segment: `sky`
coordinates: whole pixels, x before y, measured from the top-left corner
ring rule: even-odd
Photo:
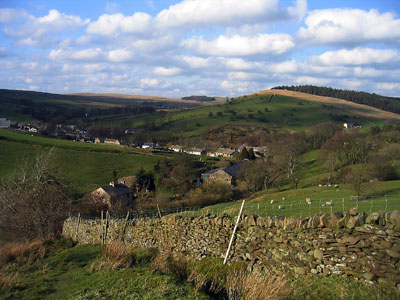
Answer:
[[[308,84],[371,92],[389,96],[400,96],[400,0],[394,0],[229,0],[153,0],[133,1],[73,0],[65,1],[43,0],[0,0],[0,88],[30,90],[64,94],[80,92],[137,94],[173,97],[200,95],[231,97],[252,93],[280,85],[301,85]]]

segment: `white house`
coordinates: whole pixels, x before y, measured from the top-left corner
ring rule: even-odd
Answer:
[[[9,128],[11,123],[11,121],[4,118],[0,118],[0,128]]]

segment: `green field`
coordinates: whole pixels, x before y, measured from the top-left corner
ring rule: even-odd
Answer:
[[[63,140],[51,139],[17,133],[6,130],[0,130],[0,179],[10,176],[18,169],[18,165],[24,160],[30,160],[39,152],[55,149],[56,162],[68,181],[72,183],[74,187],[74,193],[86,192],[92,190],[94,186],[106,184],[113,179],[113,170],[117,171],[118,177],[133,175],[142,167],[146,170],[151,171],[160,158],[169,158],[172,154],[154,154],[148,151],[126,148],[119,146],[109,146],[89,144]]]
[[[235,125],[252,125],[270,129],[279,130],[286,129],[290,131],[295,131],[306,130],[319,123],[330,122],[341,124],[344,122],[356,123],[361,125],[365,128],[376,125],[383,125],[382,120],[376,119],[346,112],[341,109],[332,106],[291,97],[276,95],[269,102],[270,96],[262,95],[251,95],[253,96],[240,97],[228,103],[212,105],[189,109],[178,110],[171,112],[158,112],[154,114],[143,114],[138,116],[120,115],[95,118],[97,122],[107,125],[116,124],[124,126],[129,124],[133,127],[155,124],[157,133],[167,132],[175,136],[192,136],[201,135],[208,131],[222,126],[226,124]],[[211,112],[214,116],[208,116]]]
[[[245,265],[239,263],[223,266],[221,258],[206,258],[201,261],[193,260],[180,256],[172,257],[165,253],[159,253],[154,249],[131,249],[129,245],[113,244],[105,247],[87,244],[74,246],[70,240],[62,239],[41,242],[33,242],[29,244],[16,244],[0,249],[0,299],[57,299],[61,300],[118,299],[161,299],[224,299],[229,300],[240,299],[236,295],[240,293],[243,300],[253,300],[254,294],[257,290],[265,296],[256,299],[265,299],[273,293],[275,300],[307,299],[312,300],[327,299],[360,300],[364,299],[379,300],[398,299],[394,290],[386,290],[377,285],[367,285],[350,278],[342,278],[334,275],[327,277],[312,275],[296,277],[289,273],[275,281],[269,281],[267,274],[244,272]],[[245,286],[235,284],[233,273],[248,279]],[[261,277],[265,280],[250,280]],[[279,288],[273,283],[278,282]]]

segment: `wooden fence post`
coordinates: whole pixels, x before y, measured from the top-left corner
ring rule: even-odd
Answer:
[[[125,232],[127,225],[127,224],[129,217],[129,211],[128,211],[126,216],[122,232],[122,235],[121,239],[123,243],[124,241]]]
[[[109,224],[109,220],[110,216],[108,210],[106,213],[105,231],[104,236],[103,245],[106,244],[108,230]]]
[[[240,219],[243,209],[245,202],[245,200],[243,200],[238,216],[236,222],[232,235],[230,241],[225,257],[223,264],[226,264],[227,259],[232,245],[236,230],[237,230],[238,222],[239,224]]]

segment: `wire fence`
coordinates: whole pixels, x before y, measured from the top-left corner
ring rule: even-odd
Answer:
[[[243,214],[250,215],[256,215],[261,217],[270,216],[285,216],[310,217],[316,214],[339,212],[345,212],[352,208],[357,208],[359,212],[364,212],[369,213],[382,211],[389,212],[396,210],[400,210],[400,195],[386,195],[382,196],[377,196],[359,197],[353,196],[345,198],[316,198],[294,199],[282,199],[278,201],[273,201],[249,202],[245,204]],[[130,212],[128,217],[129,219],[148,218],[159,218],[163,216],[174,214],[180,215],[186,217],[198,217],[204,215],[211,215],[218,216],[225,215],[234,216],[238,214],[241,202],[228,202],[206,207],[199,207],[165,208],[143,211]],[[112,219],[126,218],[126,215],[111,215]],[[94,219],[101,218],[100,214],[99,216],[87,216],[86,218]]]

